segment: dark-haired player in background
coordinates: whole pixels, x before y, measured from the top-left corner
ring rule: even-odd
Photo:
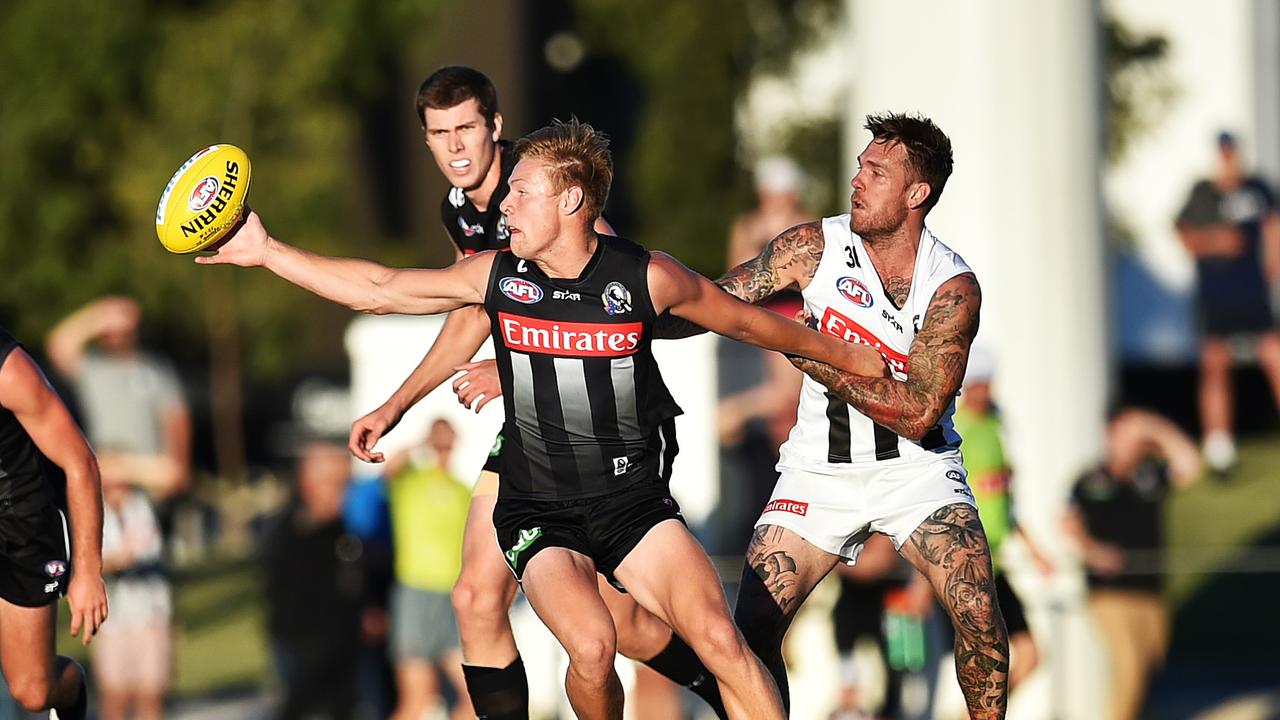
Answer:
[[[81,635],[86,646],[107,617],[108,607],[101,566],[102,498],[97,463],[79,428],[36,364],[8,332],[0,328],[0,548],[0,661],[12,695],[29,713],[52,709],[59,720],[82,720],[87,714],[87,690],[82,669],[70,658],[55,655],[56,602],[65,592],[71,612],[71,634]],[[70,530],[61,506],[65,504],[70,512]]]

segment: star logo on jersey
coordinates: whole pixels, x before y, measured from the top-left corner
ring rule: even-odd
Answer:
[[[630,292],[619,282],[614,281],[608,284],[601,295],[605,312],[611,316],[632,312],[632,298]]]
[[[460,215],[458,218],[458,223],[463,233],[467,237],[471,237],[484,234],[484,229],[482,225],[478,223],[473,225],[467,223]]]
[[[528,305],[535,304],[543,298],[543,291],[538,285],[524,278],[506,277],[499,281],[499,289],[507,297],[517,302]]]
[[[836,288],[843,297],[859,307],[868,308],[873,305],[873,296],[864,283],[857,279],[849,276],[839,278],[836,282]]]
[[[52,578],[56,578],[65,574],[67,570],[67,566],[65,562],[61,560],[52,560],[45,563],[43,567],[45,574]]]

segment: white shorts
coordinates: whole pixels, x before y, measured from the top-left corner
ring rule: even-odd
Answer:
[[[977,507],[967,483],[967,474],[960,455],[955,453],[914,461],[834,470],[827,468],[820,470],[779,466],[780,476],[769,502],[755,525],[775,525],[793,531],[810,544],[854,564],[871,532],[878,532],[889,537],[899,549],[926,518],[941,507],[959,503]]]

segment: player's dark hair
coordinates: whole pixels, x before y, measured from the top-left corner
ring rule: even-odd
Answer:
[[[576,184],[584,193],[584,209],[592,221],[601,214],[608,196],[613,176],[613,168],[608,137],[588,124],[580,122],[575,116],[566,122],[557,120],[517,141],[514,151],[519,159],[534,159],[544,162],[557,193]]]
[[[484,74],[470,67],[454,65],[439,68],[423,81],[417,93],[416,104],[417,120],[425,127],[425,109],[441,110],[450,108],[474,98],[478,103],[480,111],[489,127],[494,127],[494,117],[499,111],[497,91],[491,80]]]
[[[875,142],[900,142],[907,153],[908,165],[914,176],[914,180],[926,182],[930,188],[930,193],[923,206],[926,213],[938,202],[946,182],[953,170],[953,157],[951,141],[936,125],[932,120],[921,115],[911,115],[899,113],[885,113],[867,115],[865,128],[871,132]]]

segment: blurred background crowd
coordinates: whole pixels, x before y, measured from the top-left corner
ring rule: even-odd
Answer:
[[[1026,617],[1014,636],[1012,718],[1171,718],[1280,718],[1280,626],[1272,609],[1280,587],[1280,331],[1280,219],[1272,183],[1280,179],[1280,6],[1266,0],[922,3],[908,8],[866,0],[538,0],[307,0],[207,3],[73,1],[0,6],[0,263],[0,322],[24,342],[75,408],[102,464],[110,619],[85,658],[100,718],[466,718],[449,593],[458,567],[471,475],[457,472],[459,446],[489,441],[446,412],[402,428],[385,466],[355,464],[344,447],[350,421],[375,406],[358,397],[351,314],[262,273],[209,272],[162,251],[149,225],[155,201],[174,167],[199,147],[224,140],[246,148],[255,166],[251,204],[269,210],[273,232],[311,250],[401,265],[447,265],[454,256],[437,211],[447,186],[434,168],[412,108],[417,83],[440,64],[471,64],[495,79],[509,138],[573,114],[610,134],[618,173],[605,215],[619,232],[713,277],[753,255],[782,228],[844,211],[863,114],[880,109],[918,111],[934,118],[956,145],[956,173],[930,227],[975,267],[987,302],[956,416],[972,486],[1002,574]],[[788,643],[795,718],[955,718],[964,708],[947,662],[945,618],[886,541],[829,580],[808,604]],[[712,443],[709,476],[690,481],[692,526],[733,584],[754,521],[772,489],[776,451],[794,421],[800,374],[779,358],[728,342],[698,345],[716,380],[707,426],[680,425],[681,444]],[[519,602],[515,611],[538,716],[563,714],[553,650],[538,655],[537,621]],[[629,673],[632,718],[696,717],[701,708],[654,674]],[[416,360],[432,338],[399,338]],[[0,718],[21,716],[0,701]]]

